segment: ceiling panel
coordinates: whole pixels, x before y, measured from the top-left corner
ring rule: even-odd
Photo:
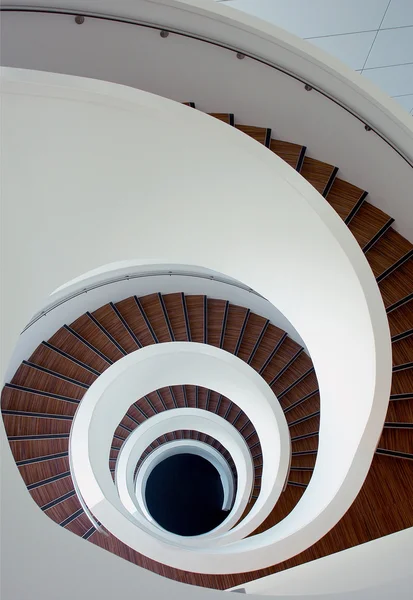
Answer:
[[[388,4],[388,0],[232,0],[225,5],[234,7],[273,23],[301,37],[317,37],[342,33],[350,33],[371,30],[375,30],[379,27]]]
[[[353,34],[329,36],[307,40],[309,41],[342,61],[354,69],[362,69],[374,40],[376,33],[374,32],[357,33]]]
[[[410,113],[413,109],[413,93],[405,96],[395,97],[394,98],[395,102],[396,101],[402,106]]]
[[[366,68],[379,67],[390,65],[396,65],[408,63],[413,63],[413,27],[404,27],[395,29],[381,30],[379,31],[376,39],[366,64]]]
[[[399,27],[413,25],[413,0],[392,0],[387,11],[381,27],[382,29],[395,27]]]
[[[379,68],[363,71],[363,75],[380,87],[391,96],[395,96],[413,93],[413,64],[409,65],[405,65],[395,67]]]

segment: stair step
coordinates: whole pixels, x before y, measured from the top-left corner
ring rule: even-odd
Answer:
[[[49,508],[43,509],[46,515],[54,521],[59,524],[63,522],[77,511],[81,510],[81,506],[77,497],[73,490],[70,494],[69,498],[67,493],[64,497],[65,499],[59,502],[53,506]]]
[[[270,146],[271,138],[271,129],[259,127],[250,126],[246,125],[238,125],[238,124],[234,126],[242,132],[256,140],[258,142],[268,147]]]
[[[36,349],[29,358],[29,362],[75,380],[89,387],[96,379],[97,375],[90,372],[85,367],[78,364],[71,358],[66,357],[52,349],[44,343],[41,343]]]
[[[398,371],[393,373],[392,378],[391,395],[398,394],[413,394],[413,368],[409,368],[404,370]]]
[[[188,341],[189,338],[186,326],[183,302],[183,293],[172,293],[162,295],[163,300],[173,332],[175,341]]]
[[[386,230],[390,227],[394,220],[381,210],[365,201],[349,224],[349,229],[353,234],[363,251],[367,252]]]
[[[299,172],[301,170],[305,155],[306,147],[301,145],[283,141],[279,140],[271,139],[270,144],[270,149],[281,158],[286,162],[293,168]]]
[[[413,298],[399,307],[392,311],[387,313],[389,324],[390,330],[392,337],[397,336],[403,335],[405,333],[410,331],[413,332]]]
[[[207,113],[211,116],[229,125],[233,126],[235,121],[234,120],[234,114],[230,113]]]
[[[76,359],[88,367],[92,368],[95,372],[100,373],[104,371],[110,364],[89,347],[89,346],[78,339],[70,330],[65,327],[61,327],[47,342],[59,350],[62,350],[67,355]]]
[[[207,338],[208,344],[219,348],[221,343],[221,339],[223,340],[225,332],[225,318],[227,302],[223,300],[207,298],[207,303],[208,316],[207,325]]]
[[[332,165],[326,163],[309,157],[305,157],[303,163],[301,170],[301,175],[322,195],[327,195],[332,186],[337,173],[338,169]]]
[[[259,373],[266,363],[268,361],[274,356],[286,336],[285,332],[269,323],[250,363],[251,367]]]
[[[256,350],[256,346],[261,340],[269,323],[267,319],[256,314],[250,312],[248,319],[237,355],[241,359],[248,362],[251,357],[254,350]]]
[[[149,328],[153,331],[154,340],[160,343],[173,341],[171,337],[166,319],[163,310],[162,303],[160,299],[160,295],[156,293],[148,295],[139,298],[140,307],[143,312]]]
[[[29,464],[18,467],[20,474],[25,482],[26,486],[38,487],[53,478],[58,477],[65,473],[70,472],[69,467],[69,457],[63,457],[55,460]]]
[[[342,219],[344,222],[348,223],[356,214],[364,202],[367,195],[367,192],[342,179],[336,178],[335,179],[326,197],[327,201]]]
[[[280,395],[287,390],[290,390],[296,385],[310,374],[313,367],[311,360],[305,352],[301,352],[299,356],[293,361],[285,372],[271,386],[276,395]],[[311,384],[310,388],[314,389],[315,382]]]
[[[70,324],[70,330],[81,337],[93,350],[96,353],[104,360],[110,364],[111,364],[123,357],[123,354],[117,347],[88,314],[86,313]]]
[[[185,300],[188,316],[190,327],[191,342],[205,343],[207,334],[206,327],[204,309],[204,304],[206,300],[205,296],[201,295],[186,295]]]
[[[366,253],[366,257],[371,267],[376,278],[382,278],[396,265],[402,260],[406,260],[413,249],[413,245],[390,226],[381,237]]]
[[[32,367],[28,364],[23,362],[19,367],[11,381],[12,384],[49,393],[79,401],[84,396],[86,389],[66,380],[62,379],[47,372]]]
[[[139,346],[122,320],[114,305],[110,303],[103,306],[92,313],[92,315],[118,343],[120,345],[124,352],[129,353],[137,350]]]
[[[410,258],[378,284],[386,309],[388,309],[392,306],[413,294],[413,258]]]
[[[47,396],[48,392],[44,392],[21,388],[17,390],[10,386],[13,384],[7,384],[4,388],[2,394],[2,411],[11,410],[23,413],[25,412],[45,414],[58,417],[62,416],[72,419],[78,406],[78,401],[64,398],[60,399]]]
[[[413,333],[397,341],[392,342],[392,346],[393,366],[402,366],[413,362]]]
[[[284,370],[288,370],[289,366],[296,360],[302,352],[302,347],[290,338],[288,336],[282,343],[277,352],[261,374],[267,383],[271,384],[271,382],[275,381],[277,377],[281,377]]]
[[[137,300],[135,297],[131,297],[114,304],[116,308],[142,347],[156,343],[137,304]]]
[[[32,440],[27,438],[22,440],[9,440],[9,442],[14,459],[16,463],[20,461],[40,458],[51,454],[53,455],[62,453],[68,451],[69,439],[65,438]]]
[[[413,453],[413,429],[395,428],[385,428],[383,431],[378,444],[378,448],[411,454]]]
[[[233,354],[234,354],[241,335],[243,325],[248,311],[246,308],[239,306],[230,304],[228,314],[224,339],[223,349]]]

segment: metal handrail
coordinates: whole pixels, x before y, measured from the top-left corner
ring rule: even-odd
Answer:
[[[88,11],[79,11],[68,9],[50,8],[41,7],[15,6],[5,5],[0,8],[0,12],[18,12],[52,14],[59,14],[71,16],[80,16],[119,23],[133,25],[149,29],[153,29],[161,32],[170,33],[205,43],[234,52],[239,56],[246,57],[280,72],[295,80],[300,82],[304,85],[306,89],[314,91],[331,101],[355,118],[364,125],[367,131],[372,131],[398,154],[409,166],[413,168],[413,161],[406,156],[384,135],[375,129],[373,125],[360,116],[353,110],[308,80],[270,61],[237,47],[215,40],[172,27],[125,17],[110,15]]]

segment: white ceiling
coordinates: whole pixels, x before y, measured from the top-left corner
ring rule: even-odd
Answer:
[[[305,39],[333,55],[375,83],[401,104],[407,111],[413,114],[413,0],[216,0],[273,23]]]

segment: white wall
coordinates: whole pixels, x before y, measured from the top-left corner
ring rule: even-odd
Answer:
[[[299,566],[243,585],[248,594],[258,594],[266,596],[285,596],[289,598],[297,598],[303,595],[329,597],[333,595],[338,598],[351,597],[358,597],[357,592],[364,598],[374,597],[393,598],[411,598],[413,579],[411,564],[413,553],[413,527],[396,533]],[[383,586],[382,595],[379,591]]]
[[[47,0],[43,5],[107,14],[114,14],[191,33],[248,53],[299,77],[333,97],[339,105],[316,92],[306,92],[303,83],[255,60],[237,60],[233,51],[173,34],[162,40],[157,30],[88,18],[82,26],[75,25],[73,16],[24,13],[3,13],[1,64],[98,78],[132,86],[179,101],[194,101],[199,109],[208,112],[233,112],[240,123],[272,128],[274,137],[309,146],[309,156],[340,166],[340,176],[369,192],[369,200],[396,219],[396,229],[413,241],[413,221],[410,208],[412,169],[400,156],[374,133],[364,131],[364,121],[372,126],[413,161],[413,129],[411,117],[389,97],[360,75],[312,45],[272,25],[218,3],[195,0],[118,1],[104,0]],[[341,108],[340,103],[360,116],[362,122]],[[26,0],[25,5],[39,4],[36,0]],[[8,4],[21,4],[20,0],[10,0]],[[145,60],[130,59],[144,56]]]

